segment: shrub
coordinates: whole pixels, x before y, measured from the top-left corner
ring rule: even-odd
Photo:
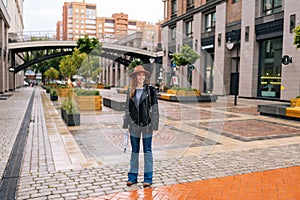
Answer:
[[[177,87],[173,87],[169,89],[173,90],[177,90],[190,91],[197,91],[197,89],[191,88],[185,88]]]
[[[97,90],[89,90],[77,89],[79,90],[75,90],[77,96],[99,96],[100,94],[101,93]]]
[[[46,93],[50,93],[51,87],[50,86],[46,86]]]
[[[63,109],[69,114],[78,114],[79,112],[78,107],[77,109],[77,105],[75,101],[68,97],[69,98],[66,98],[63,100],[61,105],[62,109]]]
[[[53,96],[57,96],[58,94],[57,90],[54,88],[53,87],[50,91],[50,95]]]

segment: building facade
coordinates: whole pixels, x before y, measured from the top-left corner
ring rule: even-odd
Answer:
[[[63,6],[62,21],[57,23],[57,34],[55,35],[59,36],[62,35],[62,40],[76,40],[81,37],[87,34],[91,37],[96,37],[96,28],[97,30],[96,21],[96,4],[77,2],[65,2]]]
[[[24,73],[20,72],[16,74],[9,72],[9,68],[11,65],[11,54],[8,49],[8,45],[10,38],[14,36],[23,31],[24,27],[23,14],[23,0],[4,0],[0,2],[0,60],[0,94],[10,91],[14,90],[18,87],[22,86],[24,82]],[[20,60],[16,60],[16,63],[22,62],[21,58]]]
[[[164,17],[162,43],[162,47],[164,51],[163,64],[166,82],[172,76],[181,74],[180,86],[188,86],[199,89],[204,93],[210,93],[221,95],[237,94],[241,97],[252,98],[260,98],[280,100],[287,100],[300,94],[300,67],[299,52],[293,44],[294,33],[292,31],[295,26],[300,25],[300,4],[298,0],[255,0],[251,1],[239,0],[164,0]],[[188,45],[202,57],[194,63],[195,69],[191,71],[186,67],[174,67],[170,61],[173,53],[178,53],[183,45]],[[292,62],[282,62],[283,60]],[[186,78],[191,75],[191,79]]]
[[[142,41],[143,41],[142,45],[148,48],[152,47],[153,39],[155,44],[158,43],[160,35],[158,32],[160,25],[159,23],[153,25],[152,23],[134,20],[129,19],[128,15],[123,13],[116,13],[111,16],[113,17],[97,17],[97,9],[96,4],[87,3],[83,2],[65,2],[63,6],[62,21],[57,21],[56,32],[56,39],[63,40],[76,40],[82,36],[87,35],[98,38],[102,42],[113,43],[126,37],[138,31],[142,32]]]

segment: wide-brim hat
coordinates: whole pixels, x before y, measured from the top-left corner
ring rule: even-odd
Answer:
[[[132,77],[136,75],[136,74],[141,72],[145,73],[145,76],[150,76],[150,72],[145,70],[143,67],[143,66],[140,65],[135,67],[133,72],[128,75],[131,77]]]

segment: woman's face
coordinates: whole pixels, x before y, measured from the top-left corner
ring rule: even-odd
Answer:
[[[143,85],[143,84],[145,80],[145,73],[141,72],[136,74],[138,75],[136,77],[138,85]]]

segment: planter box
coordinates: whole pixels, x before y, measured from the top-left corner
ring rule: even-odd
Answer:
[[[97,87],[97,89],[103,89],[104,87],[104,85],[102,84],[98,84]]]
[[[84,111],[98,110],[102,110],[102,96],[76,96],[75,99],[79,110]]]
[[[50,95],[50,100],[53,101],[58,101],[58,96],[56,95]]]
[[[69,114],[65,111],[67,110],[61,109],[61,116],[62,118],[65,122],[67,126],[79,126],[80,124],[80,116],[79,112],[78,114]]]
[[[167,90],[167,94],[171,94],[176,95],[177,94],[177,90],[169,89]]]
[[[69,88],[59,88],[57,89],[58,93],[58,96],[63,98],[68,96],[69,92],[71,92],[72,94],[72,91],[69,91],[73,89]]]
[[[193,91],[178,90],[177,95],[180,96],[200,96],[200,91],[199,90]]]
[[[300,98],[291,98],[290,101],[290,107],[300,107]]]
[[[168,89],[167,92],[167,94],[182,96],[200,96],[200,91],[198,90],[193,91],[179,90]]]

